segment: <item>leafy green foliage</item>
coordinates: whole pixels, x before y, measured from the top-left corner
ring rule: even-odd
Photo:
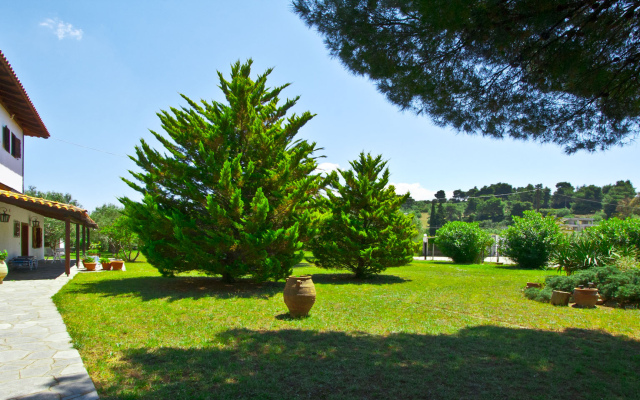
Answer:
[[[594,283],[600,294],[604,296],[607,300],[613,300],[621,305],[640,304],[640,270],[621,271],[613,266],[603,266],[580,271],[570,276],[550,276],[545,279],[545,290],[549,291],[556,290],[571,292],[580,285],[586,285],[590,282]]]
[[[622,248],[630,246],[634,246],[640,252],[640,219],[632,218],[621,219],[617,218],[612,218],[601,222],[596,226],[589,228],[588,231],[594,235],[600,235],[602,240],[610,245]]]
[[[611,261],[613,246],[601,239],[598,235],[593,235],[586,232],[582,233],[574,233],[560,238],[553,250],[551,256],[551,262],[556,265],[568,275],[570,275],[576,271],[605,265]]]
[[[438,230],[435,242],[445,256],[452,258],[455,263],[477,263],[481,261],[482,251],[492,244],[493,240],[489,234],[479,228],[478,223],[470,223],[459,221],[454,221],[446,224]]]
[[[164,148],[165,154],[153,149],[143,140],[132,158],[142,172],[131,172],[137,183],[124,179],[134,189],[144,196],[140,203],[124,197],[125,213],[136,222],[132,229],[140,237],[142,254],[165,276],[193,270],[222,276],[227,282],[248,274],[259,281],[282,279],[291,274],[292,267],[302,259],[302,245],[309,235],[311,200],[319,190],[321,177],[312,173],[317,165],[313,153],[316,149],[315,143],[293,139],[298,132],[313,116],[308,112],[286,116],[299,98],[289,99],[280,105],[280,92],[289,85],[269,89],[266,82],[271,69],[252,80],[250,60],[242,65],[239,61],[233,65],[229,82],[218,71],[220,86],[227,103],[202,101],[197,103],[182,95],[188,106],[157,114],[168,137],[152,132]]]
[[[318,234],[309,241],[308,248],[312,251],[314,258],[313,262],[321,268],[334,269],[346,269],[352,271],[358,279],[379,273],[390,267],[394,267],[409,264],[418,245],[411,240],[417,233],[414,226],[411,215],[405,215],[399,210],[408,195],[398,197],[393,186],[388,186],[389,172],[380,155],[374,158],[369,154],[360,153],[359,159],[350,162],[352,170],[337,170],[346,184],[342,185],[336,172],[332,173],[328,178],[330,190],[327,190],[327,197],[321,197],[318,201],[325,212],[319,219]]]
[[[0,261],[4,261],[8,256],[8,253],[6,249],[1,251],[0,252]]]
[[[636,190],[628,179],[627,181],[617,181],[615,185],[607,185],[603,186],[602,191],[604,195],[603,202],[603,210],[606,214],[607,218],[610,218],[616,211],[618,203],[623,200],[629,200],[636,196]]]
[[[539,213],[535,211],[524,211],[524,217],[513,217],[514,223],[503,232],[504,238],[502,252],[505,256],[509,257],[515,261],[518,265],[524,268],[540,268],[547,264],[554,249],[561,237],[560,229],[554,217],[544,217]]]
[[[575,198],[572,208],[573,213],[578,214],[590,214],[602,209],[602,201],[603,197],[602,190],[599,186],[591,185],[578,187],[574,194]]]
[[[97,223],[99,227],[96,233],[90,238],[95,242],[100,242],[101,247],[106,250],[109,246],[109,237],[105,235],[105,229],[113,224],[122,214],[123,208],[110,203],[98,207],[93,211],[91,213],[91,218]],[[114,248],[109,251],[115,252]]]
[[[596,150],[627,142],[639,131],[640,115],[638,68],[640,19],[636,0],[620,0],[601,2],[550,1],[528,0],[483,2],[430,0],[403,2],[388,0],[293,0],[295,12],[308,24],[324,35],[327,47],[351,72],[369,77],[389,100],[403,108],[430,115],[437,124],[451,126],[460,131],[499,138],[508,137],[557,143],[570,153],[581,149]]]

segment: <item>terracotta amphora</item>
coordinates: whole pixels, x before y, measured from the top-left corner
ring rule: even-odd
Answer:
[[[8,272],[8,268],[4,260],[0,260],[0,284],[2,284],[5,277],[7,276]]]
[[[307,316],[316,299],[316,293],[314,284],[310,275],[305,276],[292,276],[288,277],[285,286],[283,295],[285,304],[286,304],[292,317]]]

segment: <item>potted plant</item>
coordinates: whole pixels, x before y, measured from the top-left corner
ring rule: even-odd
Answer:
[[[101,257],[100,260],[101,266],[102,264],[102,269],[105,270],[110,271],[112,268],[112,266],[109,259],[104,257]]]
[[[0,284],[2,284],[4,279],[8,273],[8,269],[5,260],[8,256],[8,253],[6,249],[2,251],[0,251]]]
[[[89,256],[82,258],[83,266],[89,271],[95,271],[95,270],[97,263],[96,263],[94,258]]]
[[[115,270],[122,270],[124,263],[125,262],[121,259],[115,259],[111,261],[111,265],[114,271]]]

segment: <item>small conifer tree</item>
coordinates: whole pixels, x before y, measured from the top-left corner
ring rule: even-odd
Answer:
[[[411,215],[404,215],[399,209],[409,195],[397,196],[393,186],[387,187],[389,174],[380,155],[374,158],[369,154],[361,153],[358,160],[350,162],[352,170],[338,171],[346,184],[341,184],[337,173],[333,172],[328,178],[330,190],[327,190],[327,196],[320,199],[324,213],[319,219],[317,233],[307,245],[313,253],[315,264],[321,268],[334,269],[346,269],[354,272],[357,279],[379,273],[389,267],[401,266],[410,262],[418,245],[411,240],[417,233]]]
[[[227,81],[219,71],[220,86],[227,103],[201,101],[197,103],[183,95],[189,106],[158,113],[163,129],[169,137],[151,131],[165,149],[164,153],[155,150],[143,140],[136,150],[136,157],[131,157],[143,172],[130,172],[139,183],[123,179],[144,197],[138,202],[124,197],[125,213],[136,222],[135,229],[141,240],[141,250],[151,264],[166,276],[193,270],[221,276],[229,282],[243,276],[251,276],[260,281],[285,278],[302,258],[302,242],[307,238],[313,197],[318,193],[322,178],[312,173],[317,165],[312,153],[317,150],[315,144],[293,139],[301,127],[313,117],[309,112],[284,118],[298,98],[279,104],[279,94],[287,85],[270,89],[266,82],[270,70],[253,80],[250,76],[252,60],[242,64],[238,62],[232,66],[231,80]]]

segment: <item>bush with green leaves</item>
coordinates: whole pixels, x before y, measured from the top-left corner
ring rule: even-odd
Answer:
[[[601,239],[610,245],[620,248],[631,246],[633,246],[640,251],[640,219],[634,218],[618,219],[620,218],[613,218],[602,221],[597,225],[586,230],[589,234],[601,236]]]
[[[503,231],[503,238],[501,252],[505,256],[510,258],[521,267],[533,269],[543,267],[549,262],[552,252],[558,243],[562,236],[560,229],[555,217],[549,216],[545,217],[541,214],[535,211],[525,211],[522,217],[513,217],[514,221],[512,225]]]
[[[574,233],[561,237],[551,254],[550,260],[552,264],[557,265],[559,271],[564,271],[568,276],[577,271],[605,265],[611,262],[613,247],[604,241],[597,235],[593,235],[586,231],[579,233]]]
[[[525,289],[525,297],[539,301],[548,302],[553,290],[568,292],[573,292],[574,288],[592,283],[597,287],[599,292],[605,299],[614,301],[623,306],[640,304],[640,270],[636,270],[622,271],[615,267],[611,266],[605,266],[601,267],[596,267],[585,270],[579,271],[569,276],[549,276],[545,278],[545,286],[541,289],[535,288]]]
[[[400,207],[410,195],[397,196],[393,186],[388,186],[389,172],[380,155],[374,158],[369,154],[360,153],[359,159],[350,162],[352,170],[338,170],[345,183],[341,183],[336,172],[331,173],[327,179],[329,186],[326,197],[320,197],[318,201],[323,213],[318,219],[317,232],[308,243],[308,249],[312,251],[314,259],[309,259],[319,267],[330,269],[346,269],[352,271],[356,278],[364,278],[381,272],[390,267],[405,265],[412,261],[414,253],[418,246],[413,240],[417,233],[412,215],[406,215],[400,211]]]
[[[483,251],[494,242],[490,234],[482,230],[477,223],[471,222],[454,221],[446,224],[441,228],[437,232],[435,243],[445,256],[452,258],[455,263],[471,263],[480,262]]]

